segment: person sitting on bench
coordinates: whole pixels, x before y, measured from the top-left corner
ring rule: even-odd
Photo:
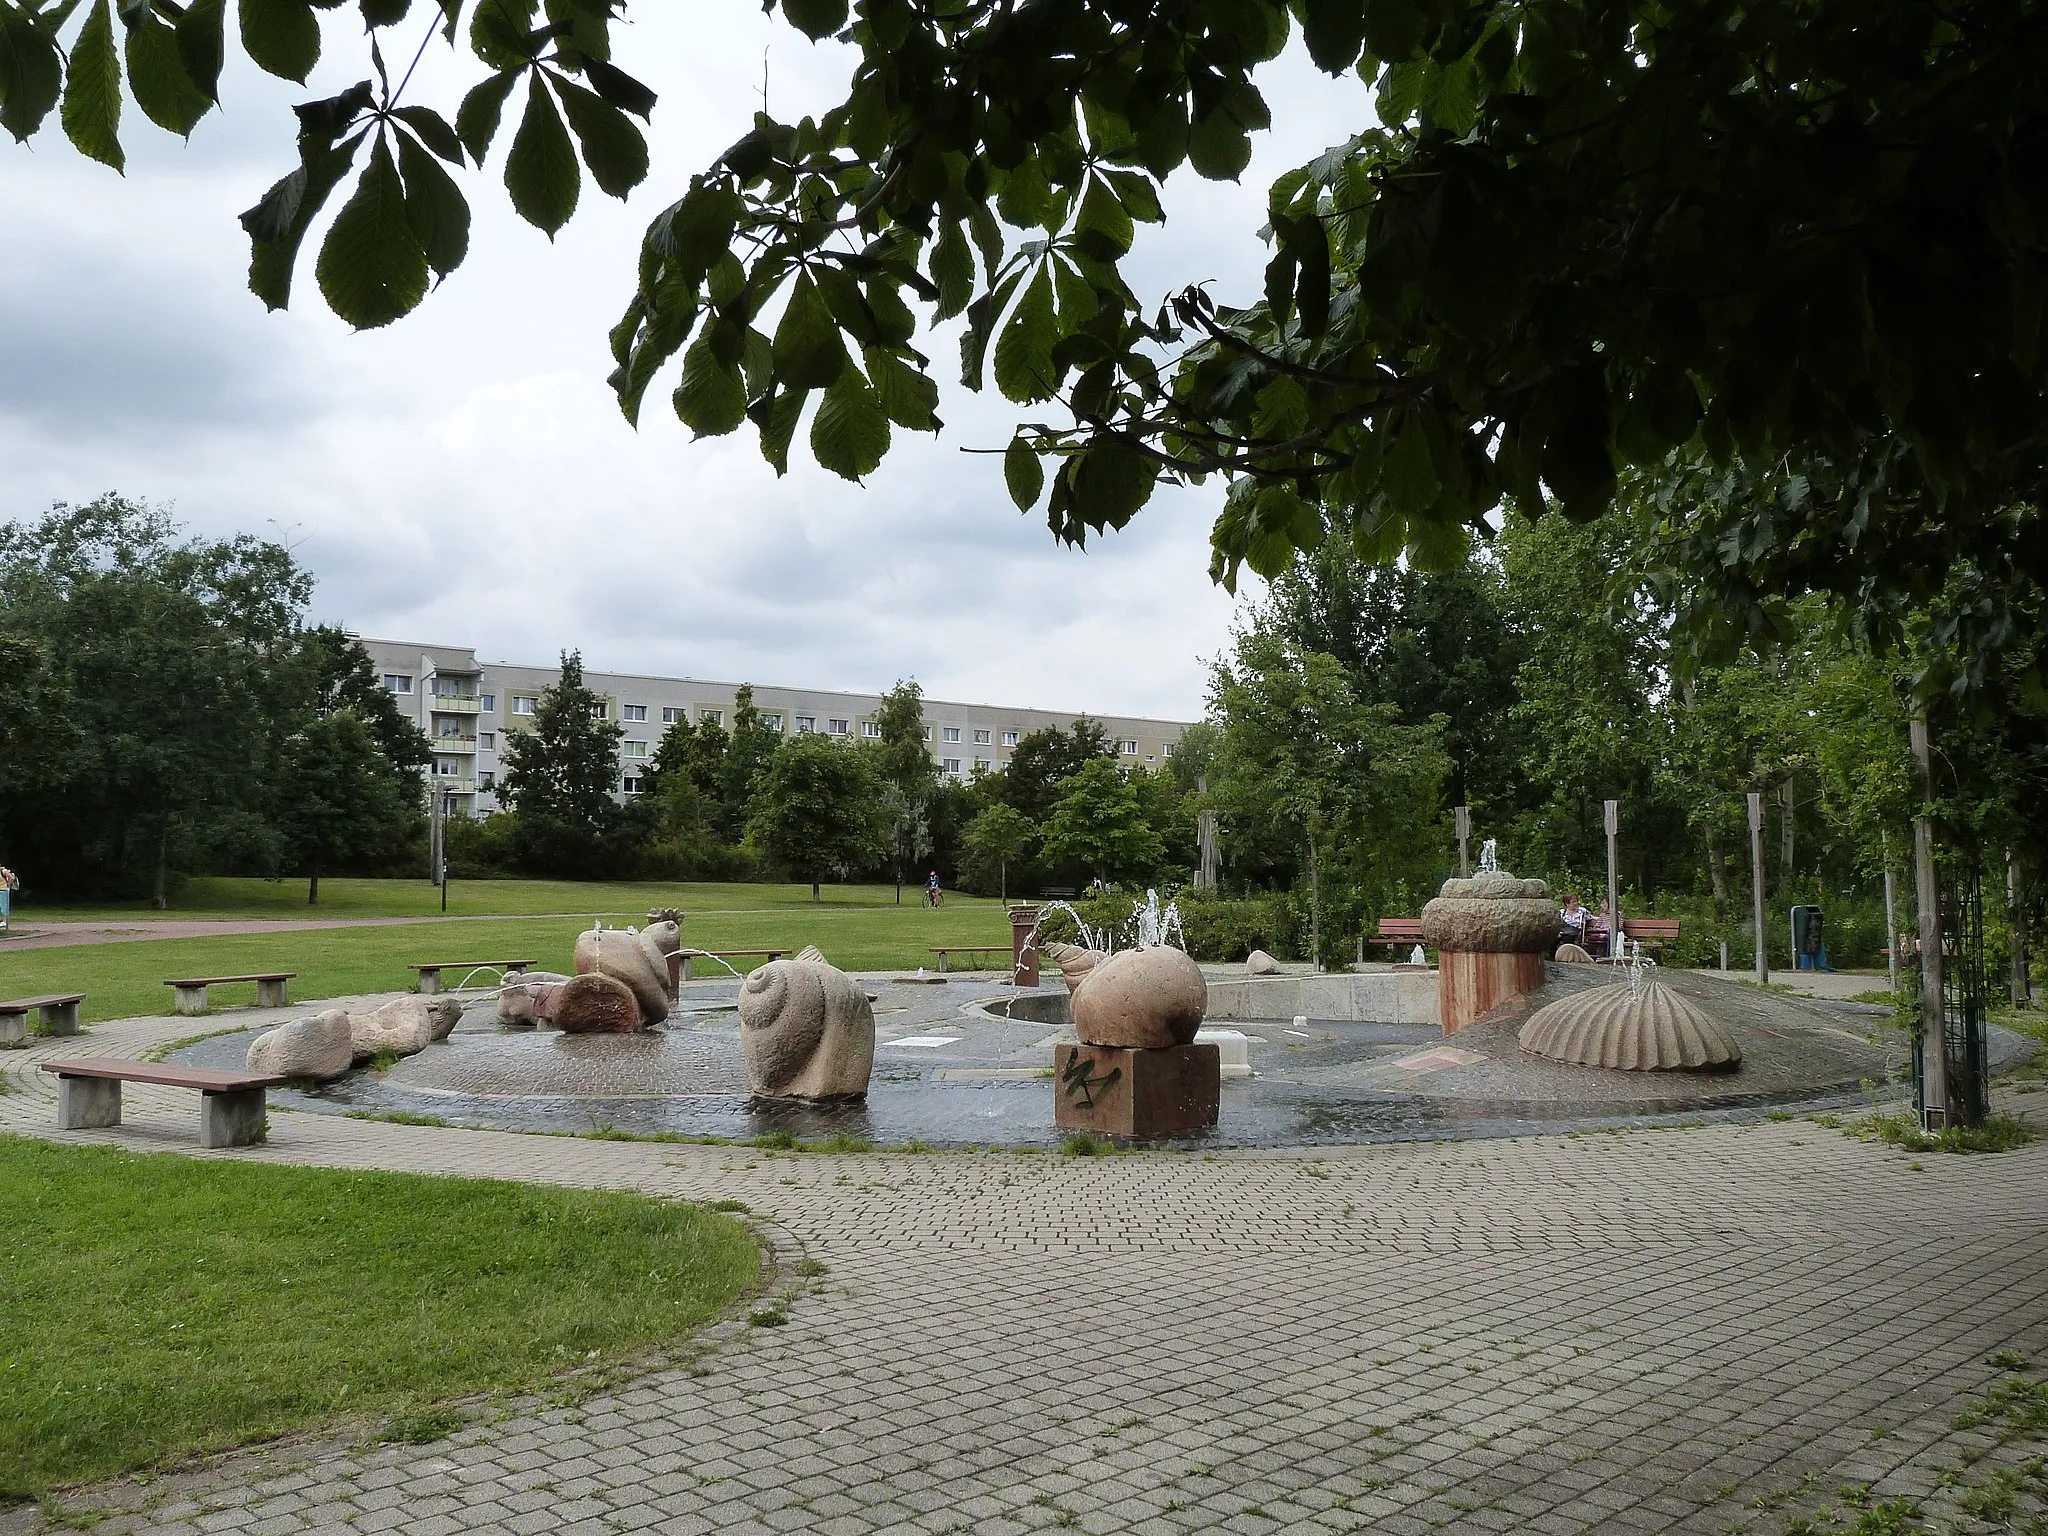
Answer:
[[[1564,896],[1560,911],[1561,935],[1566,941],[1584,946],[1587,927],[1591,920],[1592,914],[1582,906],[1577,893],[1568,891]]]

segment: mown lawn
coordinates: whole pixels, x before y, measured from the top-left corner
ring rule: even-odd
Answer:
[[[41,904],[30,891],[17,897],[13,914],[18,927],[33,928],[38,920],[147,919],[157,917],[222,918],[330,918],[439,915],[441,893],[425,880],[323,879],[318,906],[306,905],[306,881],[200,876],[181,883],[168,911],[159,912],[146,901],[121,903]],[[736,913],[812,909],[809,885],[750,883],[583,882],[539,880],[456,881],[450,882],[447,910],[449,916],[601,916],[639,922],[652,907],[679,906],[689,913]],[[820,892],[824,908],[894,906],[893,886],[827,885]],[[994,907],[993,901],[948,892],[947,906]],[[905,908],[920,901],[921,879],[903,890]]]
[[[343,1418],[365,1430],[416,1438],[444,1431],[455,1416],[420,1412],[434,1402],[485,1391],[533,1388],[569,1367],[599,1366],[673,1342],[724,1309],[758,1278],[758,1249],[739,1222],[703,1209],[624,1194],[383,1173],[288,1168],[60,1147],[0,1136],[0,1264],[7,1304],[0,1308],[0,1498],[23,1497]]]
[[[278,932],[190,939],[145,940],[25,950],[0,949],[0,998],[83,991],[85,1021],[170,1013],[173,996],[163,982],[178,977],[284,970],[297,973],[290,990],[294,1002],[408,988],[415,982],[409,963],[514,958],[534,959],[542,970],[569,971],[576,933],[591,926],[589,917],[553,917]],[[789,908],[727,912],[690,910],[683,931],[688,946],[707,950],[782,948],[788,953],[814,942],[832,963],[853,970],[932,965],[930,946],[940,944],[1009,944],[1008,923],[992,903],[950,903],[940,909],[844,904],[813,908],[807,902]],[[253,984],[213,991],[215,1008],[253,1003]],[[607,922],[646,921],[643,912],[615,914]],[[698,975],[716,973],[709,962],[699,962]],[[736,967],[749,970],[759,961],[735,960]]]

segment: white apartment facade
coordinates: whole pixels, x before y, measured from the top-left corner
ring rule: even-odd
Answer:
[[[560,679],[559,668],[478,661],[469,648],[362,638],[381,680],[404,714],[427,733],[436,755],[429,772],[453,814],[488,815],[499,808],[497,789],[507,734],[525,728],[542,692]],[[617,794],[623,798],[640,792],[642,772],[671,724],[711,718],[731,730],[737,687],[729,682],[585,671],[585,685],[605,700],[606,718],[622,726]],[[1023,736],[1050,727],[1070,730],[1081,714],[925,699],[925,736],[942,775],[960,781],[1004,765]],[[755,685],[753,702],[764,722],[785,735],[816,733],[854,739],[877,737],[881,695]],[[1187,722],[1086,713],[1101,724],[1123,766],[1155,768],[1168,759]]]

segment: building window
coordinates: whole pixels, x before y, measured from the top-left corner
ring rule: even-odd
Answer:
[[[461,685],[458,679],[437,677],[434,682],[434,696],[442,698],[462,698]]]
[[[382,679],[384,688],[394,694],[411,694],[413,690],[413,679],[411,675],[397,674],[384,674]]]
[[[775,733],[780,734],[783,728],[783,717],[779,712],[771,713],[764,712],[759,715],[759,723],[762,728]]]
[[[530,717],[535,713],[537,700],[533,697],[527,696],[514,696],[512,700],[512,715]]]
[[[973,761],[974,769],[978,772],[987,770],[990,766],[989,760],[976,755]]]
[[[648,744],[643,740],[627,740],[622,743],[622,754],[628,758],[645,758],[648,754]]]
[[[956,777],[960,776],[961,768],[961,760],[957,758],[944,758],[942,762],[942,769],[945,774]]]
[[[961,739],[961,732],[959,727],[944,727],[942,731],[942,741],[949,743],[958,743]]]
[[[799,714],[796,718],[796,733],[801,734],[815,733],[816,728],[815,717]]]
[[[861,726],[861,733],[864,738],[871,739],[879,739],[882,733],[878,723],[873,721],[862,721]]]
[[[621,720],[631,722],[645,722],[647,718],[647,706],[630,704],[622,706]]]
[[[479,696],[481,710],[485,712],[494,712],[496,707],[494,694],[485,693]]]
[[[479,737],[479,745],[486,750],[495,750],[495,733],[489,732],[482,732]]]
[[[478,773],[477,782],[479,790],[489,791],[495,788],[495,772],[485,771]]]
[[[628,795],[636,795],[642,792],[642,781],[639,777],[628,776],[622,779],[622,791]]]
[[[443,758],[436,761],[436,775],[445,778],[461,778],[463,771],[463,765],[460,760]]]
[[[1126,756],[1136,756],[1138,752],[1138,743],[1134,740],[1127,739],[1119,741],[1119,752]]]
[[[673,724],[677,723],[685,718],[685,713],[680,707],[662,707],[661,712],[661,721],[665,724]]]
[[[926,724],[922,729],[922,740],[928,744],[932,739],[932,727]]]
[[[609,701],[599,701],[590,706],[591,718],[603,720],[610,718],[610,706]]]
[[[973,733],[973,742],[977,745],[990,745],[992,737],[991,731],[986,729],[976,729]]]
[[[699,707],[699,721],[722,726],[723,720],[722,711]]]
[[[827,725],[827,735],[844,735],[849,734],[850,727],[847,719],[828,718]]]
[[[1003,732],[1002,745],[1006,748],[1015,748],[1019,741],[1019,732],[1012,730]]]
[[[1169,758],[1173,755],[1174,747],[1174,743],[1165,743],[1162,748],[1162,756]]]

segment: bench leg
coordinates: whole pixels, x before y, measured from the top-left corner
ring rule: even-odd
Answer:
[[[419,973],[418,991],[422,995],[437,995],[441,990],[439,969],[422,969]]]
[[[25,1043],[27,1029],[25,1012],[0,1014],[0,1048],[15,1046]]]
[[[941,949],[938,953],[938,971],[942,974],[947,974],[949,970],[949,956],[947,951]]]
[[[200,1141],[203,1148],[223,1148],[261,1143],[267,1132],[266,1095],[263,1088],[242,1091],[202,1094],[201,1106]]]
[[[176,1012],[182,1016],[198,1016],[207,1013],[207,987],[174,987]]]
[[[258,1007],[288,1007],[288,984],[282,980],[276,981],[259,981],[258,986]]]
[[[681,957],[681,963],[680,980],[685,981],[692,980],[692,956],[686,954]]]
[[[71,1036],[79,1033],[78,1005],[75,1001],[61,1004],[48,1005],[39,1009],[40,1017],[48,1034],[52,1036]]]
[[[122,1083],[118,1080],[60,1076],[58,1084],[58,1129],[73,1130],[112,1127],[122,1123]]]

